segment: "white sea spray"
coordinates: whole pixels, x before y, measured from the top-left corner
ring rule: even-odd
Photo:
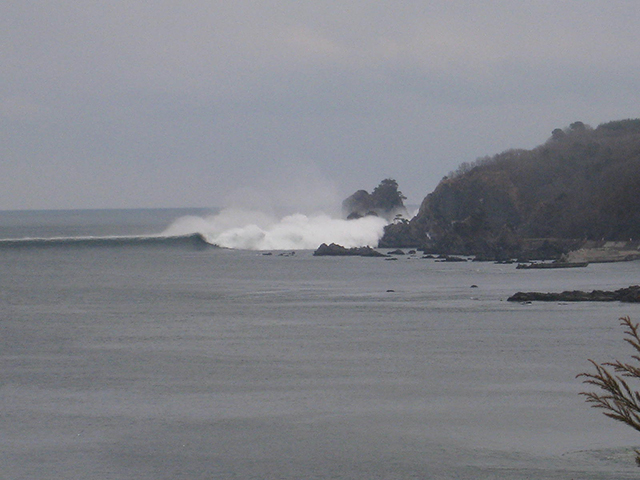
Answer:
[[[384,227],[387,223],[384,219],[373,216],[352,220],[339,219],[323,213],[309,214],[297,213],[279,217],[254,210],[234,209],[225,209],[216,215],[205,217],[190,216],[179,218],[162,233],[168,236],[183,235],[198,233],[204,236],[208,242],[226,248],[257,250],[284,250],[315,249],[322,243],[336,243],[349,248],[360,246],[376,246],[383,233]]]

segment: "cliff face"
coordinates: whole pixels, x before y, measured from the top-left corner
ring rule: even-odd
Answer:
[[[531,245],[536,244],[541,256],[549,256],[550,252],[561,252],[583,240],[626,240],[640,236],[640,120],[624,120],[605,124],[592,129],[578,121],[565,130],[556,129],[545,144],[530,150],[513,150],[479,160],[471,165],[466,164],[456,173],[443,179],[434,191],[425,198],[416,217],[406,224],[389,226],[381,242],[383,246],[418,246],[441,253],[471,254],[493,256],[513,256],[526,252],[532,255]],[[544,247],[531,239],[548,239]]]

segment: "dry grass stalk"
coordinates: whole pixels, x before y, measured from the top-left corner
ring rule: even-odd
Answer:
[[[620,324],[625,328],[624,332],[626,336],[624,340],[634,348],[636,354],[631,357],[637,364],[624,363],[618,360],[614,362],[606,362],[599,364],[592,360],[589,360],[596,369],[596,373],[582,373],[577,376],[583,378],[583,383],[598,387],[605,393],[587,392],[579,393],[586,397],[586,401],[594,408],[603,409],[604,415],[624,423],[640,432],[640,393],[629,385],[628,379],[640,380],[640,324],[632,322],[629,316],[620,317]],[[636,450],[636,462],[640,467],[640,451]]]

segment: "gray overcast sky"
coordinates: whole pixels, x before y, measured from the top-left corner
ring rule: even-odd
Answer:
[[[418,203],[458,164],[513,148],[530,148],[546,141],[552,130],[578,120],[594,126],[610,120],[640,117],[640,6],[635,0],[577,1],[325,1],[109,0],[19,0],[0,4],[0,209],[225,206],[236,202],[312,205],[338,201],[360,188],[370,190],[384,177],[395,177],[410,203]]]

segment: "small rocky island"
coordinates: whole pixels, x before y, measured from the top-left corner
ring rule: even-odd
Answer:
[[[365,190],[359,190],[344,200],[342,204],[342,211],[344,216],[349,220],[356,219],[371,215],[385,218],[388,222],[405,217],[408,213],[403,201],[407,198],[399,191],[397,180],[388,178],[381,181],[379,185],[370,193]]]

